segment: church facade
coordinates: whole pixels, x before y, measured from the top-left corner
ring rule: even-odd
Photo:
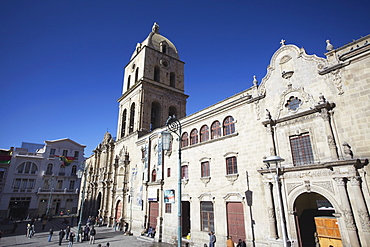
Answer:
[[[111,227],[116,220],[129,223],[128,232],[138,236],[150,226],[156,230],[154,240],[176,244],[178,232],[178,178],[181,173],[181,223],[183,240],[194,246],[203,246],[209,239],[208,232],[214,231],[219,243],[225,243],[227,236],[231,236],[236,243],[240,239],[246,240],[248,246],[316,246],[370,246],[369,191],[370,123],[370,35],[334,50],[328,41],[328,51],[325,58],[307,54],[303,48],[281,42],[281,46],[272,56],[266,75],[260,83],[254,78],[253,87],[186,117],[186,100],[188,96],[184,92],[184,65],[174,44],[159,33],[159,26],[155,24],[149,36],[137,46],[125,69],[122,96],[118,99],[119,111],[117,135],[115,140],[109,132],[87,160],[85,214],[99,216]],[[165,123],[169,116],[176,116],[181,125],[180,139],[173,133],[171,150],[163,150],[163,131],[167,130]],[[181,149],[181,157],[179,165],[179,149]]]

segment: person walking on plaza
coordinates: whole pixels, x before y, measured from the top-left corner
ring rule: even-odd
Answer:
[[[226,246],[229,247],[234,247],[234,243],[231,236],[229,236],[227,237]]]
[[[87,224],[84,228],[83,232],[84,236],[83,239],[84,241],[88,241],[88,237],[89,235],[90,229],[88,225]]]
[[[75,234],[72,232],[70,232],[69,237],[69,242],[68,247],[72,247],[73,245]]]
[[[93,225],[92,228],[90,231],[90,242],[88,243],[93,244],[95,243],[95,239],[96,231]]]
[[[69,236],[71,228],[70,230],[70,226],[67,226],[65,231],[66,235],[66,240],[69,240]]]
[[[32,229],[31,224],[28,224],[26,230],[27,230],[26,235],[26,237],[31,238],[32,236],[31,231],[32,233]]]
[[[59,233],[59,245],[61,245],[62,241],[63,240],[65,235],[65,232],[62,228]]]
[[[209,247],[215,247],[216,237],[214,233],[214,231],[211,231],[209,234],[210,238]]]
[[[54,227],[51,227],[49,231],[48,243],[49,241],[50,243],[53,235],[54,229]]]

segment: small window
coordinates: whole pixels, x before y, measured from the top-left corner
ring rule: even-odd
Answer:
[[[68,154],[68,150],[63,150],[63,152],[62,156],[66,157]]]
[[[302,134],[304,135],[294,136],[290,137],[290,143],[293,161],[294,166],[295,165],[302,165],[313,164],[314,162],[314,158],[309,134]]]
[[[188,165],[183,165],[181,168],[181,173],[182,179],[186,179],[190,178],[188,176]]]
[[[222,133],[226,136],[227,135],[233,134],[235,131],[234,121],[233,117],[229,116],[227,117],[226,117],[224,121],[223,126],[224,133]]]
[[[175,81],[176,79],[175,74],[176,73],[172,72],[170,74],[170,86],[174,88],[175,88]]]
[[[206,162],[201,162],[201,177],[209,177],[210,175],[210,170],[209,161],[204,161]]]
[[[58,180],[57,183],[57,189],[62,189],[63,187],[63,180]]]
[[[50,155],[55,155],[56,149],[52,148],[50,150]]]
[[[74,158],[77,159],[78,159],[79,155],[79,151],[75,151],[74,154]]]
[[[69,189],[72,190],[75,188],[75,181],[73,180],[71,180],[69,184]]]
[[[237,165],[237,161],[235,156],[231,157],[226,158],[226,165],[227,175],[233,174],[237,174],[238,172]]]
[[[53,171],[53,164],[51,163],[50,162],[47,166],[46,175],[52,175]]]
[[[176,116],[177,115],[177,111],[176,107],[172,106],[170,106],[169,109],[168,116]]]
[[[215,139],[221,137],[221,125],[219,121],[215,121],[211,126],[211,139]]]
[[[193,129],[190,134],[190,145],[193,145],[198,143],[198,133],[197,129]]]
[[[213,231],[214,231],[214,213],[213,204],[212,202],[208,202],[204,201],[200,203],[201,222],[201,230],[206,232]]]
[[[73,165],[71,171],[71,176],[75,176],[77,173],[77,166],[75,165]]]
[[[127,80],[127,90],[129,90],[130,86],[131,75],[130,74]]]
[[[160,82],[160,69],[156,66],[154,69],[154,81]]]
[[[205,125],[201,127],[200,132],[200,142],[204,142],[209,140],[209,129],[207,125]]]
[[[172,211],[172,204],[170,203],[165,203],[165,213],[171,213]]]
[[[121,138],[125,136],[126,125],[127,111],[125,108],[122,114],[122,118],[121,129]]]
[[[292,111],[296,111],[300,106],[302,102],[299,98],[292,96],[291,96],[285,105],[288,109]]]
[[[139,68],[136,68],[135,75],[135,82],[139,81],[138,80],[138,78]]]
[[[153,169],[152,174],[152,182],[155,182],[156,180],[156,169]]]
[[[183,133],[181,140],[181,147],[187,147],[189,145],[188,134],[186,131],[185,133]]]
[[[135,111],[135,103],[132,103],[130,113],[130,120],[129,133],[132,133],[134,131]]]
[[[167,168],[167,177],[171,177],[171,168]]]

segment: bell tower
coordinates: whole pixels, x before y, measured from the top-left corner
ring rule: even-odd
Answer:
[[[143,42],[137,44],[129,62],[125,67],[122,95],[118,100],[119,104],[119,110],[117,140],[121,139],[133,133],[144,134],[164,125],[169,115],[175,115],[180,119],[186,116],[186,100],[188,96],[184,92],[184,63],[179,59],[179,55],[175,46],[171,41],[159,33],[159,25],[154,23],[152,30]]]

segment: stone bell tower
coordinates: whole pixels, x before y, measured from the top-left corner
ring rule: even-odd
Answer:
[[[118,99],[119,105],[119,114],[118,123],[117,140],[121,139],[133,133],[144,134],[164,125],[169,115],[174,115],[181,120],[186,114],[186,100],[188,96],[184,92],[184,63],[179,59],[179,55],[177,49],[171,41],[159,33],[159,25],[154,23],[152,30],[143,42],[137,44],[129,62],[125,67],[122,96]]]

